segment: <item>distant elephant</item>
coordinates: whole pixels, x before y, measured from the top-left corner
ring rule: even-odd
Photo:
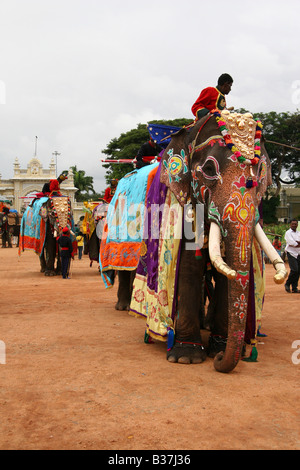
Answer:
[[[22,215],[20,214],[15,210],[10,210],[8,217],[9,230],[12,237],[16,237],[17,238],[17,242],[16,246],[18,247],[19,245],[20,227],[21,223]]]
[[[201,295],[207,261],[210,261],[216,272],[216,285],[213,299],[214,309],[211,331],[212,342],[222,343],[221,351],[215,355],[214,366],[219,372],[229,372],[235,368],[241,356],[244,345],[249,308],[254,288],[252,262],[254,240],[259,242],[261,247],[271,260],[276,270],[275,283],[283,283],[287,274],[283,262],[265,235],[259,223],[259,207],[264,193],[271,180],[271,168],[261,133],[261,123],[254,121],[249,113],[243,114],[214,111],[198,121],[191,128],[184,128],[174,135],[162,158],[161,163],[147,196],[147,216],[152,216],[153,207],[164,205],[159,221],[159,237],[153,237],[153,228],[148,221],[149,234],[141,244],[140,258],[134,283],[130,307],[131,313],[146,317],[147,333],[151,336],[168,342],[167,358],[170,362],[201,363],[207,355],[201,337]],[[194,240],[183,230],[184,222],[193,226]],[[204,213],[200,223],[197,219],[197,211]]]
[[[82,224],[81,230],[85,237],[87,245],[87,252],[89,256],[91,263],[95,260],[99,264],[99,255],[101,239],[108,208],[108,203],[102,202],[94,203],[85,203],[85,215]]]
[[[41,272],[48,276],[53,276],[61,273],[61,262],[57,239],[66,225],[71,231],[75,254],[76,248],[75,237],[73,233],[74,223],[70,199],[65,196],[52,196],[50,197],[42,197],[34,200],[32,204],[28,206],[22,218],[21,225],[19,254],[25,250],[33,250],[39,255],[40,259]]]
[[[4,207],[3,212],[0,212],[0,226],[2,242],[2,248],[11,247],[12,247],[11,238],[11,236],[9,224],[9,209]]]

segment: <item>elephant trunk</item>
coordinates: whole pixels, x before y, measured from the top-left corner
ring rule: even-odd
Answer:
[[[240,277],[241,273],[239,260],[237,254],[236,246],[231,244],[225,239],[226,256],[231,262],[232,266],[230,267],[221,259],[220,246],[221,235],[220,228],[212,222],[210,232],[210,236],[213,240],[209,240],[209,250],[212,263],[218,271],[224,274],[228,279],[228,338],[225,352],[221,352],[216,355],[214,361],[214,366],[217,371],[227,373],[233,370],[236,366],[241,356],[244,341],[247,312],[247,306],[249,286],[249,274],[251,254],[251,243],[247,244],[246,252],[244,254],[243,274],[248,273],[241,283]],[[249,239],[250,241],[253,234],[249,233]],[[239,271],[239,279],[236,277]]]
[[[247,307],[249,291],[249,276],[242,279],[236,280],[238,268],[238,262],[234,267],[236,266],[236,270],[226,264],[223,260],[220,253],[221,231],[217,224],[212,222],[211,225],[209,239],[209,252],[212,263],[218,271],[225,275],[229,279],[228,288],[228,336],[226,350],[217,354],[214,361],[215,369],[220,372],[229,372],[235,368],[240,358],[244,341],[247,313]],[[264,233],[260,225],[256,224],[253,235],[249,233],[249,241],[254,234],[262,249],[272,262],[276,272],[274,277],[274,281],[279,284],[284,282],[287,274],[283,260],[279,257],[276,251]],[[243,264],[243,273],[238,274],[243,276],[250,271],[250,263],[252,242],[249,242],[245,255],[246,264]],[[226,248],[226,252],[228,259],[232,260],[236,259],[235,247],[227,243]]]

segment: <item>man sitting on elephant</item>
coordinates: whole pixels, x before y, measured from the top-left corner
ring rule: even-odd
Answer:
[[[208,87],[202,90],[198,98],[192,107],[192,111],[195,116],[197,120],[207,114],[214,109],[222,110],[226,108],[226,104],[225,95],[229,94],[233,83],[233,79],[229,74],[225,73],[220,76],[216,87]]]
[[[162,151],[162,147],[159,145],[150,137],[149,141],[145,142],[140,148],[138,151],[136,158],[137,162],[136,164],[136,168],[139,169],[150,164],[152,162],[148,161],[144,161],[143,158],[146,157],[153,157],[153,158],[158,155]]]
[[[103,199],[103,201],[109,204],[111,201],[114,195],[118,184],[118,180],[116,179],[112,179],[109,187],[106,188],[105,193]]]

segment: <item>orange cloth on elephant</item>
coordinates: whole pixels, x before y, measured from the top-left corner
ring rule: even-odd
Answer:
[[[193,113],[196,117],[198,119],[202,117],[209,112],[216,108],[222,110],[226,107],[226,103],[225,96],[215,87],[208,87],[203,89],[200,94],[198,98],[191,108]]]

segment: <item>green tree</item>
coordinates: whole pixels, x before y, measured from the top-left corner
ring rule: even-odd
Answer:
[[[279,194],[282,182],[286,182],[282,176],[289,177],[289,183],[300,183],[300,172],[299,153],[300,143],[300,117],[299,113],[284,112],[280,113],[271,112],[258,115],[263,123],[263,133],[266,141],[265,145],[272,164],[272,177],[277,187],[277,194]]]
[[[77,170],[77,166],[72,166],[71,168],[73,172],[74,178],[74,186],[79,189],[75,192],[75,197],[76,201],[81,201],[92,198],[91,197],[91,196],[96,194],[93,187],[93,177],[87,176],[85,175],[85,171],[81,170]]]
[[[263,201],[263,218],[264,224],[275,224],[279,221],[278,220],[276,216],[276,210],[280,203],[280,199],[279,195],[277,196],[273,196],[264,198]]]
[[[149,139],[149,134],[146,124],[138,124],[137,128],[121,134],[119,138],[112,139],[102,153],[106,155],[108,159],[126,159],[130,160],[135,158],[141,145]],[[119,180],[128,173],[132,171],[134,168],[132,163],[127,164],[109,163],[102,166],[107,169],[105,177],[107,184],[110,184],[111,179],[117,179]],[[182,118],[181,119],[169,120],[159,120],[151,121],[151,123],[169,126],[182,127],[190,123],[190,120]]]

